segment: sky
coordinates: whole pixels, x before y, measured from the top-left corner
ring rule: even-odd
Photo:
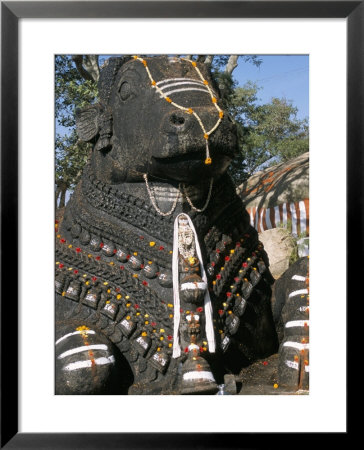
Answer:
[[[257,67],[251,63],[242,62],[239,58],[238,66],[233,72],[233,76],[240,85],[244,85],[248,81],[255,81],[262,89],[258,91],[258,97],[262,103],[269,103],[272,97],[283,98],[291,101],[293,105],[298,108],[297,119],[303,119],[309,116],[309,55],[257,55],[262,61],[261,65]]]

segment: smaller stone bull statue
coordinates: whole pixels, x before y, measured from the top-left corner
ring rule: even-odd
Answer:
[[[216,394],[220,385],[226,384],[236,393],[235,375],[255,361],[278,353],[279,343],[271,302],[273,278],[268,269],[268,258],[246,211],[226,170],[237,149],[236,125],[219,106],[219,91],[206,67],[192,61],[169,57],[133,58],[111,58],[101,73],[99,84],[99,102],[76,113],[79,138],[95,145],[80,182],[67,206],[56,240],[56,394]],[[285,369],[289,341],[282,329],[291,316],[285,305],[283,291],[275,303],[274,314],[283,341],[281,366]],[[283,372],[283,378],[293,390],[298,388],[298,380]]]

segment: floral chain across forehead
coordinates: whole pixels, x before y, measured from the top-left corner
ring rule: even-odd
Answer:
[[[201,80],[201,82],[197,80],[179,79],[182,85],[183,80],[187,80],[196,85],[202,85],[207,91],[210,94],[211,100],[217,111],[219,117],[216,123],[210,130],[206,130],[202,121],[198,114],[191,108],[185,107],[176,103],[168,96],[167,93],[162,91],[167,87],[161,88],[160,85],[171,80],[164,80],[157,82],[153,79],[146,60],[137,56],[133,56],[134,60],[140,61],[144,66],[152,85],[157,91],[168,103],[181,110],[193,115],[197,120],[202,130],[204,138],[206,142],[206,155],[205,164],[210,165],[212,162],[209,151],[208,141],[209,137],[217,128],[221,122],[224,116],[224,113],[217,103],[217,99],[211,89],[207,80],[203,76],[198,67],[196,62],[194,61],[183,58],[180,60],[188,61],[195,69]],[[200,88],[194,87],[184,90],[203,90]],[[180,91],[177,89],[169,92],[170,93]],[[168,84],[168,88],[173,85]],[[174,84],[180,84],[179,82]]]

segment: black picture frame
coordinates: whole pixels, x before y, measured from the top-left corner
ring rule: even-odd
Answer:
[[[18,257],[18,56],[18,21],[22,18],[212,18],[347,18],[347,72],[348,76],[347,93],[347,201],[346,209],[347,225],[347,253],[346,257],[348,300],[352,288],[363,272],[362,260],[348,268],[348,261],[363,250],[362,234],[363,226],[363,197],[364,101],[364,1],[256,1],[197,1],[193,2],[175,1],[97,1],[89,2],[73,1],[64,2],[60,1],[10,1],[1,2],[1,316],[1,448],[12,449],[135,449],[148,447],[154,449],[174,448],[209,449],[242,448],[260,448],[264,440],[279,439],[279,446],[291,445],[292,436],[282,434],[228,433],[187,433],[160,433],[18,433],[18,382],[17,347],[18,324],[8,319],[17,315]],[[349,421],[347,431],[335,437],[335,443],[340,444],[341,438],[351,437]],[[5,345],[11,332],[12,346]],[[10,294],[12,298],[11,303],[6,301]],[[316,433],[314,437],[316,444],[319,437]]]

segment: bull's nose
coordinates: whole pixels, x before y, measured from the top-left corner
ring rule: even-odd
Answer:
[[[172,113],[169,119],[171,124],[176,127],[178,128],[184,125],[186,120],[185,117],[184,118],[182,114],[175,113]]]

